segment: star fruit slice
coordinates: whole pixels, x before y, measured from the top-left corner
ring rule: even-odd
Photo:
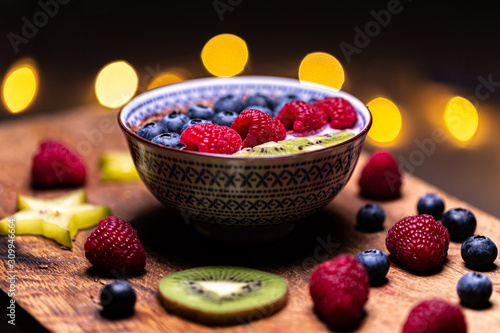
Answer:
[[[81,202],[85,197],[85,193],[77,191],[68,195],[63,196],[52,199],[43,199],[25,196],[18,196],[18,207],[26,207],[13,215],[5,218],[0,221],[0,234],[5,235],[9,233],[9,229],[12,225],[9,221],[14,221],[16,235],[40,235],[53,240],[60,244],[72,248],[72,239],[80,229],[87,229],[96,226],[101,219],[111,215],[110,207],[90,204]]]
[[[85,203],[87,199],[86,196],[85,191],[81,190],[77,190],[69,193],[52,199],[48,199],[28,196],[24,195],[18,195],[17,200],[17,210],[30,209],[45,209],[48,205],[53,206],[74,206]]]
[[[99,163],[101,170],[101,181],[117,181],[140,180],[139,175],[135,167],[133,159],[128,151],[108,151],[103,154],[100,159]]]

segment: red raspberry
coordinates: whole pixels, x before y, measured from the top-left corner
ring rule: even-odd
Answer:
[[[467,327],[465,318],[460,308],[440,299],[429,299],[417,304],[411,311],[403,327],[402,333],[463,333],[467,332]]]
[[[328,115],[330,124],[331,127],[335,129],[344,129],[352,127],[355,123],[357,119],[357,115],[356,111],[352,105],[346,100],[342,98],[338,97],[328,97],[314,102],[313,105],[317,107]]]
[[[368,162],[363,169],[359,180],[359,184],[361,188],[361,195],[373,199],[384,200],[396,198],[400,196],[400,191],[402,183],[401,174],[396,161],[390,152],[386,151],[378,151],[373,154]]]
[[[334,259],[323,263],[314,270],[310,278],[309,289],[315,307],[325,320],[334,327],[343,329],[352,327],[356,325],[361,317],[363,312],[363,308],[368,299],[369,291],[369,287],[368,276],[363,266],[351,255],[341,255]]]
[[[73,186],[82,185],[86,180],[86,169],[81,159],[76,154],[63,144],[54,140],[44,140],[40,145],[39,151],[34,155],[32,166],[32,182],[33,186],[42,187]]]
[[[182,132],[180,139],[181,143],[186,145],[186,150],[223,154],[232,154],[241,149],[241,138],[239,134],[231,128],[210,123],[201,123],[189,127]]]
[[[305,136],[313,133],[325,126],[328,122],[328,118],[325,112],[306,102],[301,100],[295,100],[285,104],[278,114],[276,118],[282,122],[287,130],[293,130],[292,134],[298,136]]]
[[[251,147],[271,141],[279,141],[285,139],[286,135],[286,130],[283,124],[278,120],[259,110],[251,109],[246,109],[235,119],[231,127],[233,129],[241,136],[243,147]]]
[[[138,237],[136,232],[130,224],[114,216],[109,217],[101,220],[96,228],[87,239],[84,248],[86,258],[92,263],[95,268],[110,271],[116,270],[120,273],[137,274],[142,272],[146,263],[146,253]]]
[[[435,221],[433,217],[429,215],[424,214],[422,215],[409,216],[402,219],[389,229],[386,239],[386,246],[389,251],[399,263],[411,270],[418,272],[425,272],[433,269],[440,265],[446,257],[449,244],[449,234],[446,228],[441,224]]]

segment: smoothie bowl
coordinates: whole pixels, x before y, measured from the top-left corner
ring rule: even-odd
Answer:
[[[243,76],[231,78],[210,78],[191,80],[154,89],[136,97],[123,107],[119,114],[119,123],[125,134],[135,165],[144,184],[159,201],[177,212],[203,234],[213,239],[231,242],[267,242],[281,238],[292,230],[295,222],[316,212],[329,203],[342,189],[350,178],[355,167],[365,138],[372,122],[370,113],[363,103],[349,94],[322,86],[302,83],[293,79],[262,76]],[[339,97],[349,102],[354,108],[357,118],[350,128],[341,131],[350,134],[338,143],[324,147],[309,144],[299,153],[269,154],[253,154],[252,151],[265,151],[261,149],[246,148],[234,154],[209,153],[168,147],[151,141],[137,134],[138,129],[151,120],[158,120],[174,111],[185,113],[193,105],[204,104],[213,109],[214,102],[225,96],[233,95],[245,102],[249,96],[257,95],[268,96],[274,103],[282,96],[292,96],[310,102],[328,97]],[[340,131],[326,125],[321,131],[314,133],[314,137]],[[289,130],[286,139],[294,140]],[[297,145],[301,149],[305,145]]]

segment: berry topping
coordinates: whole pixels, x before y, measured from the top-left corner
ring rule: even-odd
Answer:
[[[362,265],[351,255],[341,255],[334,259],[323,263],[316,268],[311,275],[309,286],[309,290],[316,309],[327,322],[336,328],[344,329],[353,327],[358,323],[362,315],[364,306],[368,299],[369,292],[368,275]]]
[[[222,111],[215,114],[216,115],[212,118],[212,122],[215,124],[223,126],[230,127],[238,115],[238,113],[231,111]]]
[[[107,284],[101,291],[100,296],[100,301],[103,308],[103,314],[112,317],[125,317],[130,315],[133,313],[136,300],[136,294],[134,290],[127,282],[122,281],[118,281]]]
[[[186,115],[184,114],[179,111],[174,111],[169,114],[163,117],[160,122],[162,124],[167,128],[169,132],[178,133],[179,135],[182,131],[182,127],[191,119]]]
[[[186,123],[184,125],[181,130],[181,134],[188,128],[195,125],[205,123],[213,123],[209,120],[201,119],[194,119],[190,120]]]
[[[245,107],[246,109],[251,108],[255,108],[255,106],[258,106],[266,108],[272,110],[274,109],[275,105],[274,101],[269,97],[268,96],[261,93],[256,93],[256,94],[249,96],[246,100]]]
[[[382,151],[377,151],[372,155],[362,171],[359,183],[361,190],[361,195],[368,198],[380,200],[384,200],[393,199],[399,197],[402,183],[401,174],[398,165],[396,161],[390,152],[381,150]]]
[[[186,150],[189,150],[202,152],[224,154],[232,154],[240,149],[242,144],[240,135],[234,130],[225,126],[222,126],[210,123],[206,123],[202,124],[196,124],[186,129],[181,135],[180,142],[186,145]]]
[[[286,135],[286,130],[283,124],[278,120],[258,110],[248,109],[242,112],[234,121],[231,127],[234,130],[241,136],[243,147],[251,147],[272,141],[279,141],[285,139]]]
[[[206,106],[199,104],[197,104],[192,106],[188,109],[186,114],[188,118],[193,119],[200,119],[211,120],[214,115],[214,110]]]
[[[138,130],[137,135],[149,141],[150,141],[156,136],[161,134],[168,133],[168,129],[160,122],[149,122],[144,125]]]
[[[441,223],[449,230],[451,240],[458,241],[462,241],[469,237],[473,236],[476,229],[477,224],[475,216],[468,210],[460,208],[452,209],[443,215]]]
[[[327,97],[313,103],[313,105],[317,107],[328,115],[330,126],[335,129],[344,129],[352,127],[355,123],[357,119],[357,115],[356,111],[352,105],[346,100],[342,98],[338,97]]]
[[[417,204],[417,208],[418,214],[427,214],[433,216],[434,220],[438,220],[442,218],[445,207],[444,203],[440,196],[433,193],[429,193],[422,196],[419,200]]]
[[[470,267],[476,269],[488,269],[493,263],[496,259],[498,254],[498,250],[496,245],[490,238],[483,236],[471,236],[463,241],[461,248],[461,255],[466,264]]]
[[[86,182],[86,169],[81,159],[71,150],[63,144],[57,141],[51,140],[45,140],[40,144],[40,148],[33,158],[32,169],[32,185],[36,187],[78,186]]]
[[[136,232],[128,222],[111,215],[110,217],[100,220],[97,227],[86,240],[84,247],[86,258],[92,263],[95,268],[110,271],[117,271],[122,274],[137,274],[142,272],[146,263],[146,254]]]
[[[489,300],[493,292],[493,288],[491,280],[485,275],[478,273],[473,272],[469,272],[461,277],[457,285],[457,293],[459,297],[462,304],[469,307],[476,308],[481,308],[489,306]]]
[[[157,136],[152,139],[152,142],[155,143],[169,147],[179,149],[181,149],[185,147],[185,145],[181,144],[180,139],[180,134],[176,133],[164,133],[166,134],[161,134]]]
[[[390,262],[388,256],[382,251],[378,249],[370,249],[363,251],[356,255],[356,260],[362,264],[366,270],[368,274],[369,278],[371,284],[375,284],[379,282],[384,280],[389,270],[390,266]]]
[[[218,99],[215,103],[213,107],[213,110],[217,113],[223,111],[230,111],[238,113],[242,113],[240,112],[243,111],[245,105],[243,101],[239,98],[233,95],[227,95]]]
[[[357,226],[360,230],[367,231],[377,231],[383,229],[383,224],[385,220],[385,213],[383,209],[378,205],[374,203],[368,203],[359,210],[356,216]]]
[[[302,100],[295,100],[285,104],[276,117],[279,120],[284,124],[286,129],[292,131],[292,134],[299,136],[305,136],[317,131],[326,125],[328,121],[327,115],[322,111],[316,107]]]
[[[430,299],[417,304],[410,312],[402,330],[403,333],[467,333],[467,327],[464,316],[460,308],[445,301],[440,299]]]
[[[446,228],[432,218],[432,216],[424,214],[406,217],[397,222],[387,233],[386,244],[388,250],[400,264],[413,271],[420,272],[427,272],[439,266],[446,257],[449,245],[449,234]]]
[[[266,107],[261,106],[257,105],[251,105],[245,108],[246,109],[253,109],[261,111],[273,117],[276,115],[273,110]]]

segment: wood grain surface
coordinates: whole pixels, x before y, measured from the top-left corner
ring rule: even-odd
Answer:
[[[470,209],[476,216],[478,223],[476,234],[484,234],[500,245],[500,221],[420,180],[410,175],[404,175],[403,195],[400,199],[378,203],[385,209],[387,216],[384,230],[373,233],[363,233],[355,229],[355,215],[359,208],[368,201],[358,195],[357,178],[367,155],[362,156],[355,173],[343,191],[322,211],[300,222],[290,236],[273,244],[253,246],[238,246],[215,243],[205,239],[196,233],[190,224],[161,205],[140,182],[104,183],[99,181],[98,158],[105,150],[126,149],[125,139],[117,124],[116,113],[97,106],[89,106],[70,110],[57,116],[33,116],[3,123],[0,127],[0,140],[2,147],[0,160],[0,219],[15,212],[15,197],[19,193],[51,198],[68,190],[37,191],[31,190],[29,174],[31,159],[41,139],[48,137],[60,139],[76,149],[83,155],[89,170],[88,183],[84,186],[90,203],[109,205],[115,215],[128,221],[136,228],[148,254],[146,273],[137,277],[111,275],[98,275],[84,257],[83,244],[92,230],[79,231],[72,250],[65,249],[49,239],[32,236],[16,236],[16,299],[19,317],[15,328],[23,328],[20,307],[40,324],[34,331],[44,329],[55,332],[326,332],[332,330],[315,314],[308,290],[308,277],[316,265],[341,253],[355,254],[369,248],[379,248],[387,252],[384,241],[387,229],[404,216],[416,214],[416,201],[425,192],[437,192],[445,198],[447,208],[462,207]],[[234,265],[255,268],[283,276],[289,283],[289,300],[285,308],[273,316],[253,321],[249,324],[221,327],[211,327],[188,321],[167,312],[161,305],[157,295],[157,287],[160,279],[167,274],[184,269],[205,265]],[[465,267],[460,255],[460,244],[451,242],[448,257],[441,270],[430,275],[420,276],[409,273],[392,263],[385,285],[371,288],[365,315],[356,332],[399,332],[411,308],[424,299],[440,297],[458,305],[456,285],[459,278],[471,269]],[[104,318],[100,313],[99,294],[104,284],[124,278],[133,286],[138,296],[135,313],[131,318],[117,320]],[[463,309],[470,332],[500,332],[500,270],[496,267],[486,273],[495,285],[490,308],[482,310]],[[1,272],[0,286],[5,295],[9,289],[7,259],[7,237],[1,236],[0,241]],[[8,317],[2,315],[2,328],[15,330],[7,324]],[[2,303],[2,313],[6,311]]]

